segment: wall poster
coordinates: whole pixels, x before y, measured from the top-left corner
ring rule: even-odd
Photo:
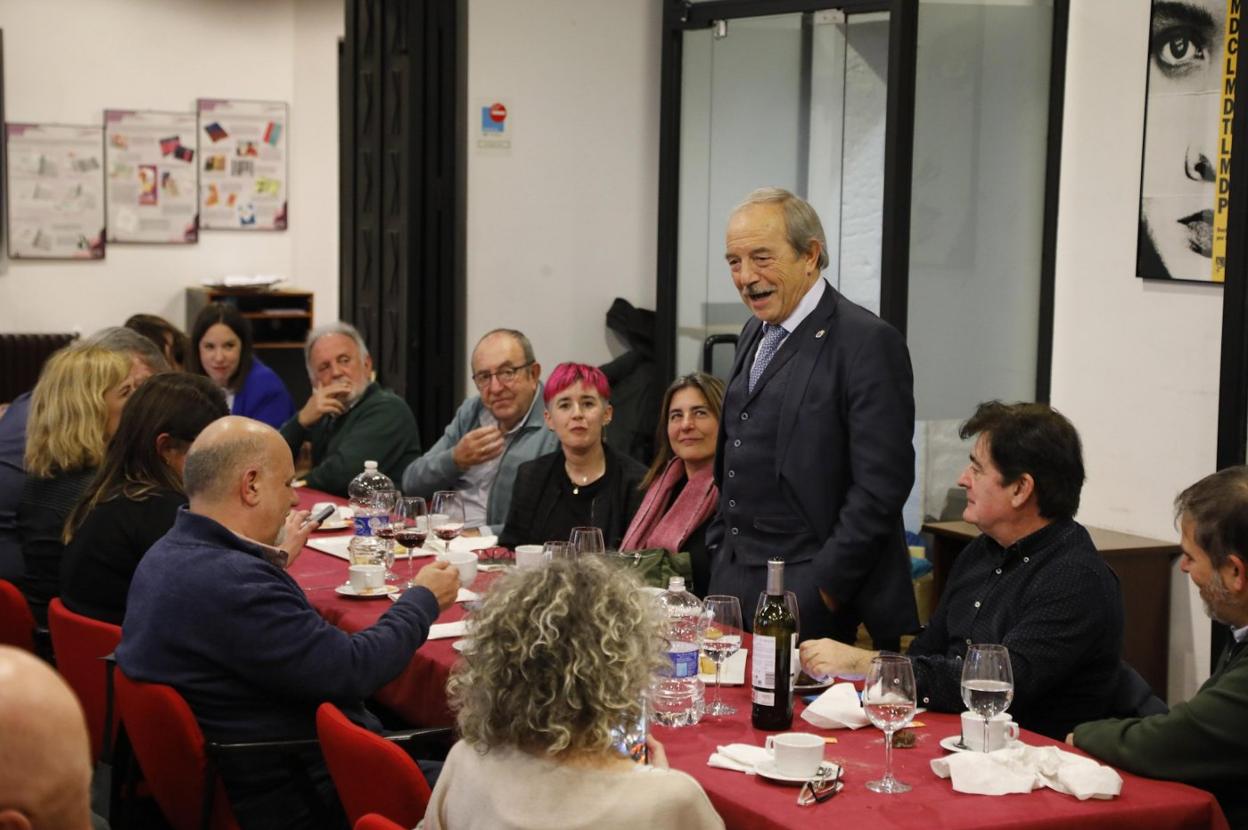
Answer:
[[[1235,69],[1234,42],[1238,28],[1239,0],[1151,0],[1147,93],[1137,248],[1137,276],[1143,278],[1215,282],[1224,282],[1231,143],[1231,122],[1234,111]]]
[[[97,126],[8,123],[6,127],[9,251],[11,258],[100,259],[105,255],[105,216],[102,130]]]
[[[281,230],[287,229],[288,168],[287,163],[287,142],[288,104],[281,102],[198,99],[200,194],[200,226],[212,229]]]
[[[105,166],[107,173],[107,238],[109,242],[194,243],[198,238],[198,201],[196,167],[196,114],[144,111],[106,110],[104,114],[105,130]]]

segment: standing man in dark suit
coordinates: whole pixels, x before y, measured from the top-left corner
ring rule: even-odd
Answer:
[[[768,558],[785,559],[785,588],[797,593],[802,638],[829,637],[853,643],[859,622],[865,622],[876,643],[890,643],[918,627],[901,511],[914,482],[912,370],[904,337],[893,327],[838,294],[820,275],[828,263],[826,239],[818,216],[808,203],[781,188],[762,188],[751,193],[731,214],[726,236],[726,257],[735,287],[754,316],[742,330],[724,403],[715,474],[721,493],[718,515],[707,533],[708,544],[720,544],[712,563],[710,592],[738,595],[749,628],[760,591],[764,589]]]

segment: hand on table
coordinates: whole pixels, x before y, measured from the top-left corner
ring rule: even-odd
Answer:
[[[505,447],[505,436],[496,426],[484,426],[470,431],[463,436],[452,450],[452,458],[457,467],[464,470],[500,455]]]
[[[277,547],[286,553],[286,560],[285,567],[289,568],[300,555],[310,536],[311,532],[319,526],[319,522],[306,522],[311,511],[305,510],[295,510],[288,513],[282,529]]]
[[[1069,732],[1065,739],[1066,744],[1072,747],[1076,746],[1073,732]]]
[[[347,410],[347,400],[352,390],[351,382],[348,378],[315,387],[312,394],[297,415],[299,423],[305,428],[309,428],[326,415],[343,415]]]
[[[804,670],[811,678],[827,678],[839,674],[865,674],[870,665],[872,659],[877,653],[845,644],[830,638],[804,641],[800,646],[800,661]]]
[[[458,570],[445,561],[435,561],[421,568],[413,581],[413,585],[428,588],[434,595],[440,610],[446,610],[455,602],[458,595],[459,586],[459,575]]]

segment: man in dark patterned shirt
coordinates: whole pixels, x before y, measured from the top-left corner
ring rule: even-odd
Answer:
[[[1078,433],[1064,416],[1044,404],[992,402],[981,404],[959,432],[964,439],[978,435],[968,466],[957,483],[968,492],[963,518],[983,532],[957,558],[932,621],[910,646],[921,705],[937,711],[962,711],[960,683],[962,660],[970,643],[1001,643],[1009,649],[1015,685],[1011,714],[1025,728],[1060,739],[1076,724],[1108,714],[1119,666],[1123,633],[1123,607],[1117,577],[1097,552],[1086,530],[1074,520],[1085,475]],[[802,644],[802,662],[809,674],[862,673],[875,653],[827,640],[815,640]]]

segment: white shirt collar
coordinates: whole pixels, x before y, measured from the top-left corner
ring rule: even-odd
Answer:
[[[1248,640],[1248,625],[1244,626],[1244,627],[1233,629],[1232,633],[1234,638],[1237,643],[1242,643]]]
[[[801,299],[792,313],[780,324],[790,335],[813,312],[822,298],[827,288],[827,282],[821,276]]]

